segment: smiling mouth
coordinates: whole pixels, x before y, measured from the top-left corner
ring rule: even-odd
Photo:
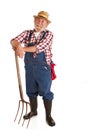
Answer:
[[[36,25],[36,27],[40,27],[41,29],[41,26],[40,25]]]

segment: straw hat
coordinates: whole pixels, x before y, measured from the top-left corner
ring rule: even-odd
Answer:
[[[49,16],[48,12],[42,11],[41,11],[36,15],[34,15],[34,19],[36,17],[42,17],[48,21],[48,23],[52,23],[51,22],[48,18]]]

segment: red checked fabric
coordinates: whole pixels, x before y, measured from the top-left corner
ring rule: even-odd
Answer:
[[[36,46],[35,44],[36,48],[36,54],[41,52],[44,51],[45,53],[47,65],[48,63],[50,66],[52,55],[51,51],[52,47],[51,49],[52,46],[53,34],[51,31],[47,31],[49,32],[47,33],[45,38],[41,40],[41,41],[38,45],[38,43],[42,36],[44,32],[43,30],[40,34],[39,34],[37,38],[36,38],[35,34],[35,30],[33,28],[32,32],[33,30],[33,34],[32,34],[30,42],[36,42]],[[21,43],[25,45],[26,47],[29,42],[28,37],[29,39],[30,30],[26,30],[24,31],[19,35],[13,39],[11,40],[16,40]]]

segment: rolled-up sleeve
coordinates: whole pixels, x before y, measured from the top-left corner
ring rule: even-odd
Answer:
[[[27,42],[26,37],[28,37],[28,31],[26,30],[24,31],[20,34],[11,40],[12,42],[12,40],[16,40],[21,43],[26,44],[26,40]]]

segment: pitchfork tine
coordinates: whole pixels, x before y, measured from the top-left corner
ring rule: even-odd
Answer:
[[[26,110],[25,114],[27,114],[27,112],[28,104],[26,102]],[[25,120],[23,119],[22,127],[24,124]]]
[[[24,102],[22,102],[22,110],[18,123],[19,124],[22,117],[23,112],[24,108]],[[21,103],[21,100],[20,101]]]
[[[25,128],[28,128],[30,122],[30,118],[29,117],[27,127]]]
[[[14,122],[15,122],[20,108],[20,101],[19,101],[17,113],[15,117]]]

